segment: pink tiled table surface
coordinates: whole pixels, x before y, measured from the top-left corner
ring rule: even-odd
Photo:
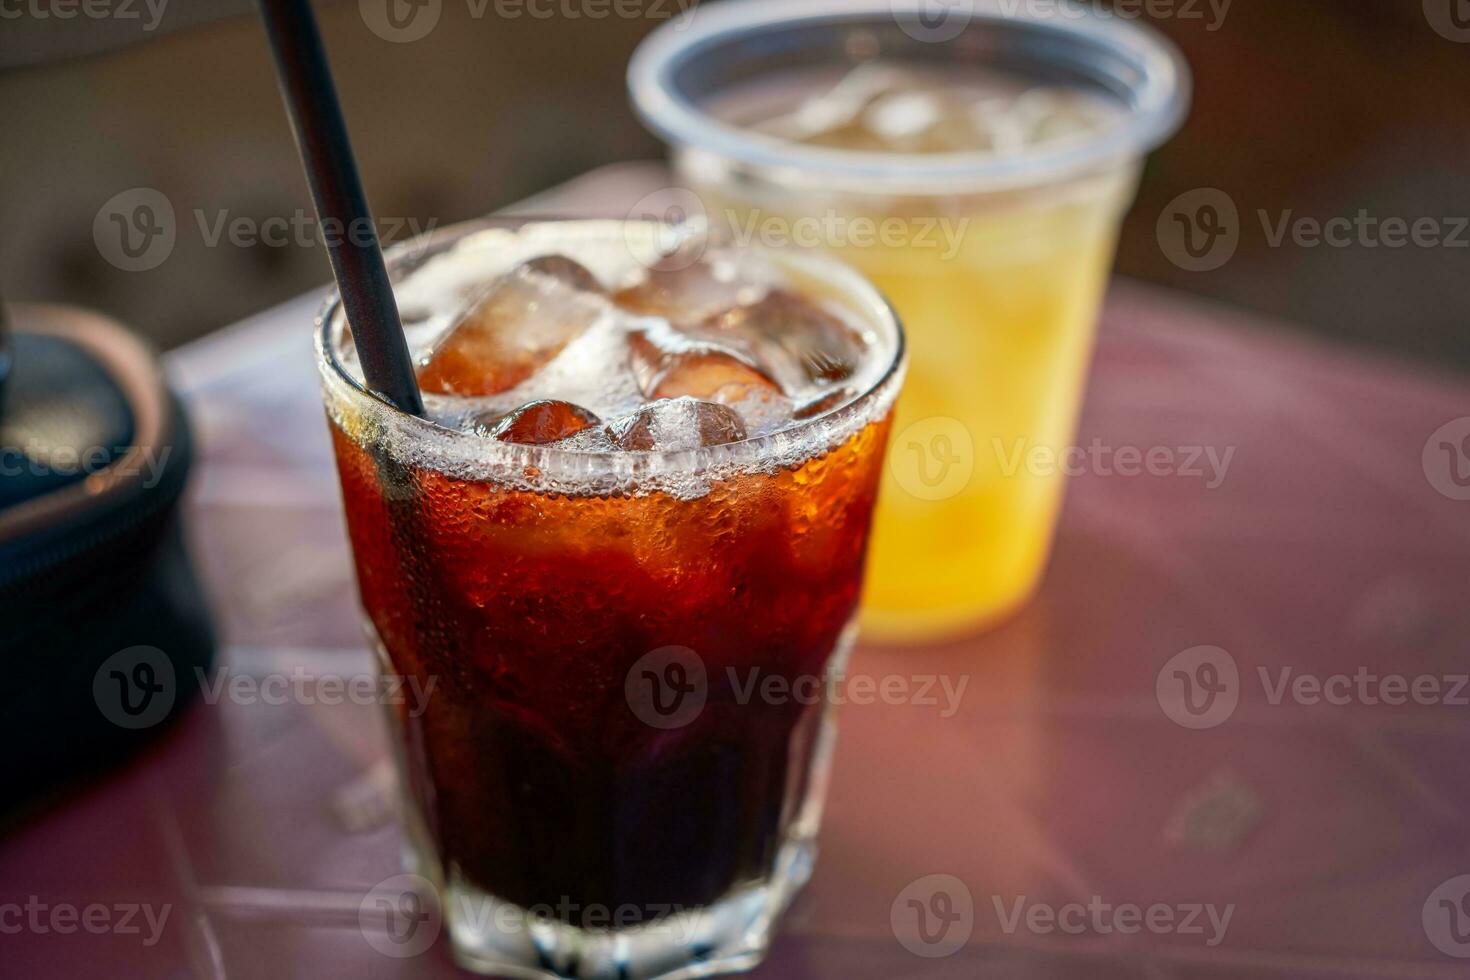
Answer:
[[[1050,572],[1036,601],[1002,628],[960,642],[908,652],[859,647],[851,672],[966,683],[957,713],[932,704],[845,704],[819,868],[757,976],[811,980],[922,978],[1450,978],[1470,975],[1470,889],[1442,884],[1470,871],[1470,689],[1454,691],[1455,677],[1470,671],[1470,504],[1438,490],[1457,474],[1435,470],[1431,433],[1470,412],[1470,382],[1307,343],[1250,317],[1121,281],[1108,298],[1078,445],[1233,450],[1224,480],[1090,472],[1072,479]],[[201,703],[130,765],[25,821],[0,842],[0,928],[6,903],[137,905],[167,919],[136,931],[0,930],[0,976],[233,978],[456,976],[443,941],[411,958],[377,953],[358,914],[366,892],[401,868],[379,708],[358,704]],[[316,297],[302,297],[169,356],[170,372],[192,411],[202,456],[188,503],[188,529],[217,614],[225,670],[243,675],[361,676],[369,671],[309,343]],[[1182,727],[1171,658],[1202,644],[1224,649],[1237,668],[1233,714],[1212,728]],[[1314,677],[1398,674],[1442,680],[1439,703],[1377,704],[1354,692],[1342,706],[1273,695],[1284,671]],[[667,178],[652,164],[598,171],[533,203],[546,211],[615,214]],[[942,888],[974,910],[949,926],[969,938],[948,956],[920,956],[897,910]],[[1164,906],[1178,926],[1196,905],[1201,932],[1164,926],[1123,933],[1117,908]],[[1077,906],[1071,932],[1013,913],[1038,908],[1063,914]],[[1205,907],[1231,918],[1213,930]]]

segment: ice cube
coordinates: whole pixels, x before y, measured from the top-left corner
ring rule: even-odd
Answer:
[[[748,357],[732,348],[693,338],[659,324],[629,334],[629,350],[633,369],[646,396],[652,400],[685,396],[728,404],[742,400],[759,391],[781,394],[780,386]]]
[[[1012,80],[996,77],[966,79],[919,73],[881,62],[869,62],[856,67],[831,88],[803,102],[795,111],[761,124],[760,128],[771,135],[812,145],[861,151],[924,154],[962,152],[1018,153],[1036,145],[1077,137],[1106,126],[1118,114],[1100,100],[1061,86],[1042,86],[1021,90]]]
[[[758,369],[737,356],[711,347],[703,351],[682,355],[669,364],[647,393],[652,400],[687,396],[729,405],[762,395],[781,395],[781,388]]]
[[[856,397],[854,391],[845,387],[830,390],[823,394],[801,405],[794,410],[793,417],[798,420],[804,420],[814,418],[827,413],[842,405]]]
[[[1046,86],[1030,89],[1016,96],[989,96],[978,99],[970,106],[970,119],[984,139],[981,147],[1002,154],[1019,152],[1042,145],[1086,136],[1106,125],[1114,115],[1107,103],[1079,92],[1063,88]]]
[[[569,402],[553,400],[540,400],[527,404],[484,425],[477,426],[486,436],[500,441],[522,444],[540,445],[560,441],[592,427],[600,425],[601,419],[590,411]]]
[[[740,415],[728,407],[687,397],[651,401],[633,414],[607,424],[607,432],[619,449],[635,451],[678,451],[742,441],[748,436]]]
[[[867,62],[853,69],[829,90],[806,100],[791,114],[779,117],[762,126],[765,131],[782,138],[812,144],[855,150],[877,150],[882,148],[875,135],[863,122],[864,112],[875,100],[886,93],[914,87],[917,83],[910,73],[894,66],[875,62]]]
[[[1012,111],[1025,132],[1028,145],[1034,146],[1087,136],[1092,132],[1104,127],[1111,116],[1108,105],[1083,93],[1060,88],[1047,87],[1029,90],[1016,99]]]
[[[912,74],[895,66],[876,62],[868,62],[858,66],[845,75],[835,86],[820,96],[807,100],[795,114],[795,119],[809,132],[829,130],[855,121],[874,100],[886,94],[911,88],[917,84]]]
[[[905,153],[938,153],[971,151],[985,148],[985,137],[977,128],[969,106],[938,90],[908,90],[888,93],[876,98],[863,114],[863,123],[874,135],[885,151]]]
[[[976,100],[970,108],[970,118],[978,134],[979,148],[1003,155],[1023,152],[1028,140],[1026,128],[1013,110],[1014,100],[1003,96],[990,96]]]
[[[737,386],[728,386],[719,391],[712,401],[729,406],[741,417],[749,438],[765,436],[788,426],[795,416],[796,404],[782,393],[762,388],[745,388]]]
[[[560,254],[547,254],[526,261],[521,267],[552,277],[574,288],[585,292],[606,295],[607,291],[595,274],[574,259]]]
[[[703,258],[690,264],[670,259],[664,260],[650,268],[639,282],[613,294],[614,303],[639,314],[661,316],[675,323],[695,323],[727,307],[756,300],[768,289],[771,272],[749,260],[738,263],[726,255]]]
[[[593,274],[568,257],[543,256],[522,264],[495,281],[471,306],[467,313],[436,345],[419,371],[419,386],[426,392],[464,396],[481,396],[501,393],[524,381],[593,323],[606,309],[601,287]]]
[[[763,344],[773,345],[796,362],[810,381],[832,383],[844,380],[854,373],[864,353],[864,344],[860,335],[839,317],[811,301],[790,291],[777,289],[769,292],[757,302],[729,309],[705,322],[704,329],[737,345],[750,347],[758,351]]]

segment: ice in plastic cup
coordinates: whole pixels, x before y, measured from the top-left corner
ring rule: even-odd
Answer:
[[[910,338],[911,366],[895,422],[865,595],[864,635],[891,641],[916,641],[953,635],[994,621],[1023,604],[1039,583],[1050,549],[1102,297],[1121,219],[1135,192],[1142,156],[1174,131],[1187,107],[1188,72],[1176,50],[1153,31],[1093,6],[976,0],[945,3],[908,0],[732,0],[700,8],[647,38],[629,66],[630,95],[645,121],[672,145],[679,180],[699,194],[708,223],[742,241],[827,248],[867,275],[896,306]]]
[[[410,678],[429,700],[390,708],[412,871],[427,881],[461,965],[498,976],[553,978],[695,977],[746,968],[761,960],[778,916],[811,872],[833,733],[830,698],[765,693],[824,691],[849,652],[889,421],[903,372],[903,336],[887,304],[860,276],[825,256],[774,256],[712,247],[699,237],[644,223],[577,221],[453,228],[388,255],[429,418],[406,415],[363,390],[339,304],[330,302],[318,328],[317,355],[366,622],[383,673]]]

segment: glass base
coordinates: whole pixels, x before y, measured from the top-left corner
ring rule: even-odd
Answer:
[[[790,841],[784,846],[773,875],[761,884],[740,889],[712,906],[680,912],[634,928],[581,929],[496,898],[451,873],[447,881],[436,883],[455,962],[465,969],[485,975],[532,980],[678,980],[739,972],[754,968],[765,958],[779,917],[811,875],[816,851],[812,841]],[[417,874],[425,871],[422,855],[414,854],[409,861]]]

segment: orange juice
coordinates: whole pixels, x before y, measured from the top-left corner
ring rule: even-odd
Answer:
[[[1073,439],[1101,297],[1112,260],[1119,217],[1133,189],[1131,167],[1058,190],[993,200],[955,201],[947,215],[897,216],[867,210],[861,199],[848,202],[843,217],[852,223],[852,243],[835,234],[829,248],[865,274],[888,297],[905,325],[911,348],[906,389],[899,402],[865,585],[864,635],[888,641],[941,637],[995,621],[1022,603],[1034,591],[1046,563],[1065,479],[1060,468],[1027,464],[1037,447],[1062,453]],[[801,213],[777,214],[772,205],[736,201],[723,189],[697,183],[712,224],[727,223],[729,233],[775,235],[787,221],[796,230]],[[888,229],[888,244],[864,239],[858,228]]]

